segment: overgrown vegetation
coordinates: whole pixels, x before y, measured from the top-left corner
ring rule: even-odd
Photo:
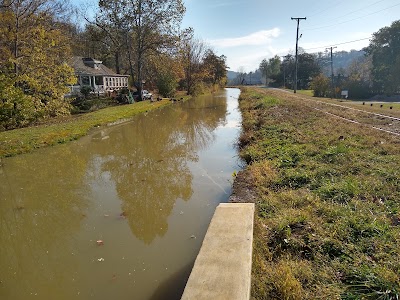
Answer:
[[[302,105],[301,101],[292,101],[287,94],[277,91],[253,88],[243,90],[240,99],[240,106],[243,116],[243,132],[240,139],[241,155],[249,165],[246,171],[256,195],[256,215],[255,220],[252,292],[253,299],[399,299],[400,292],[400,138],[376,131],[367,130],[360,126],[329,117]]]

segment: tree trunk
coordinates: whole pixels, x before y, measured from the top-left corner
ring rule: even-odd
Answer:
[[[119,74],[120,74],[120,56],[119,51],[118,49],[115,53],[115,63],[116,73]]]
[[[14,60],[15,58],[14,67],[14,71],[15,75],[18,75],[18,67],[17,60],[19,53],[18,54],[19,40],[19,25],[20,27],[19,18],[19,3],[18,3],[16,12],[15,13],[16,22],[15,25],[16,25],[15,29],[14,48]]]

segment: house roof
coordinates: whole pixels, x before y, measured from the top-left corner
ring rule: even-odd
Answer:
[[[103,66],[102,61],[97,60],[90,58],[84,58],[82,57],[76,56],[72,58],[70,63],[71,67],[75,70],[75,74],[78,75],[104,76],[123,77],[129,77],[129,75],[123,75],[115,73],[115,72],[104,65]]]

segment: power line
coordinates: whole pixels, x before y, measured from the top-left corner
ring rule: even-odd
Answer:
[[[333,5],[328,7],[328,8],[321,10],[311,15],[307,16],[308,18],[310,17],[314,17],[312,16],[318,15],[337,6],[342,3],[346,1],[344,0],[343,1],[339,1],[339,2]]]
[[[333,19],[327,20],[330,21],[334,21],[338,19],[340,19],[347,16],[352,14],[356,12],[364,10],[379,3],[388,0],[380,0],[378,1],[377,1],[361,8],[359,9],[354,10],[343,15],[336,17]],[[313,28],[311,27],[305,27],[304,29]]]
[[[368,16],[376,14],[381,12],[392,8],[400,5],[400,3],[398,3],[394,5],[371,13],[366,15],[355,18],[345,21],[334,24],[319,27],[311,28],[305,28],[304,31],[306,31],[317,30],[331,27],[343,24],[356,20],[364,18]]]
[[[381,2],[385,1],[387,0],[380,0],[378,1],[377,1],[371,4],[359,9],[355,10],[352,11],[344,15],[340,16],[334,19],[339,19],[352,14],[359,11],[365,10],[365,9],[375,5]],[[332,19],[330,20],[335,20],[333,19]]]
[[[318,47],[312,48],[302,49],[305,50],[313,50],[317,49],[328,48],[338,46],[340,45],[352,43],[360,41],[367,40],[371,39],[371,37],[366,37],[368,38],[364,38],[356,40],[344,42],[332,45]]]

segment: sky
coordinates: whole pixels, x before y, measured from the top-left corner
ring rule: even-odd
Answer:
[[[276,55],[282,56],[295,51],[297,21],[290,19],[294,17],[308,18],[300,21],[299,44],[307,53],[324,52],[327,47],[337,46],[334,51],[361,49],[369,44],[369,40],[373,33],[386,26],[390,26],[392,22],[400,19],[400,0],[290,0],[282,1],[260,0],[184,0],[186,11],[181,28],[192,27],[196,37],[200,39],[219,55],[225,55],[227,59],[227,64],[231,71],[243,70],[247,72],[255,71],[264,58],[268,59]],[[96,3],[96,0],[71,0],[76,4]]]

